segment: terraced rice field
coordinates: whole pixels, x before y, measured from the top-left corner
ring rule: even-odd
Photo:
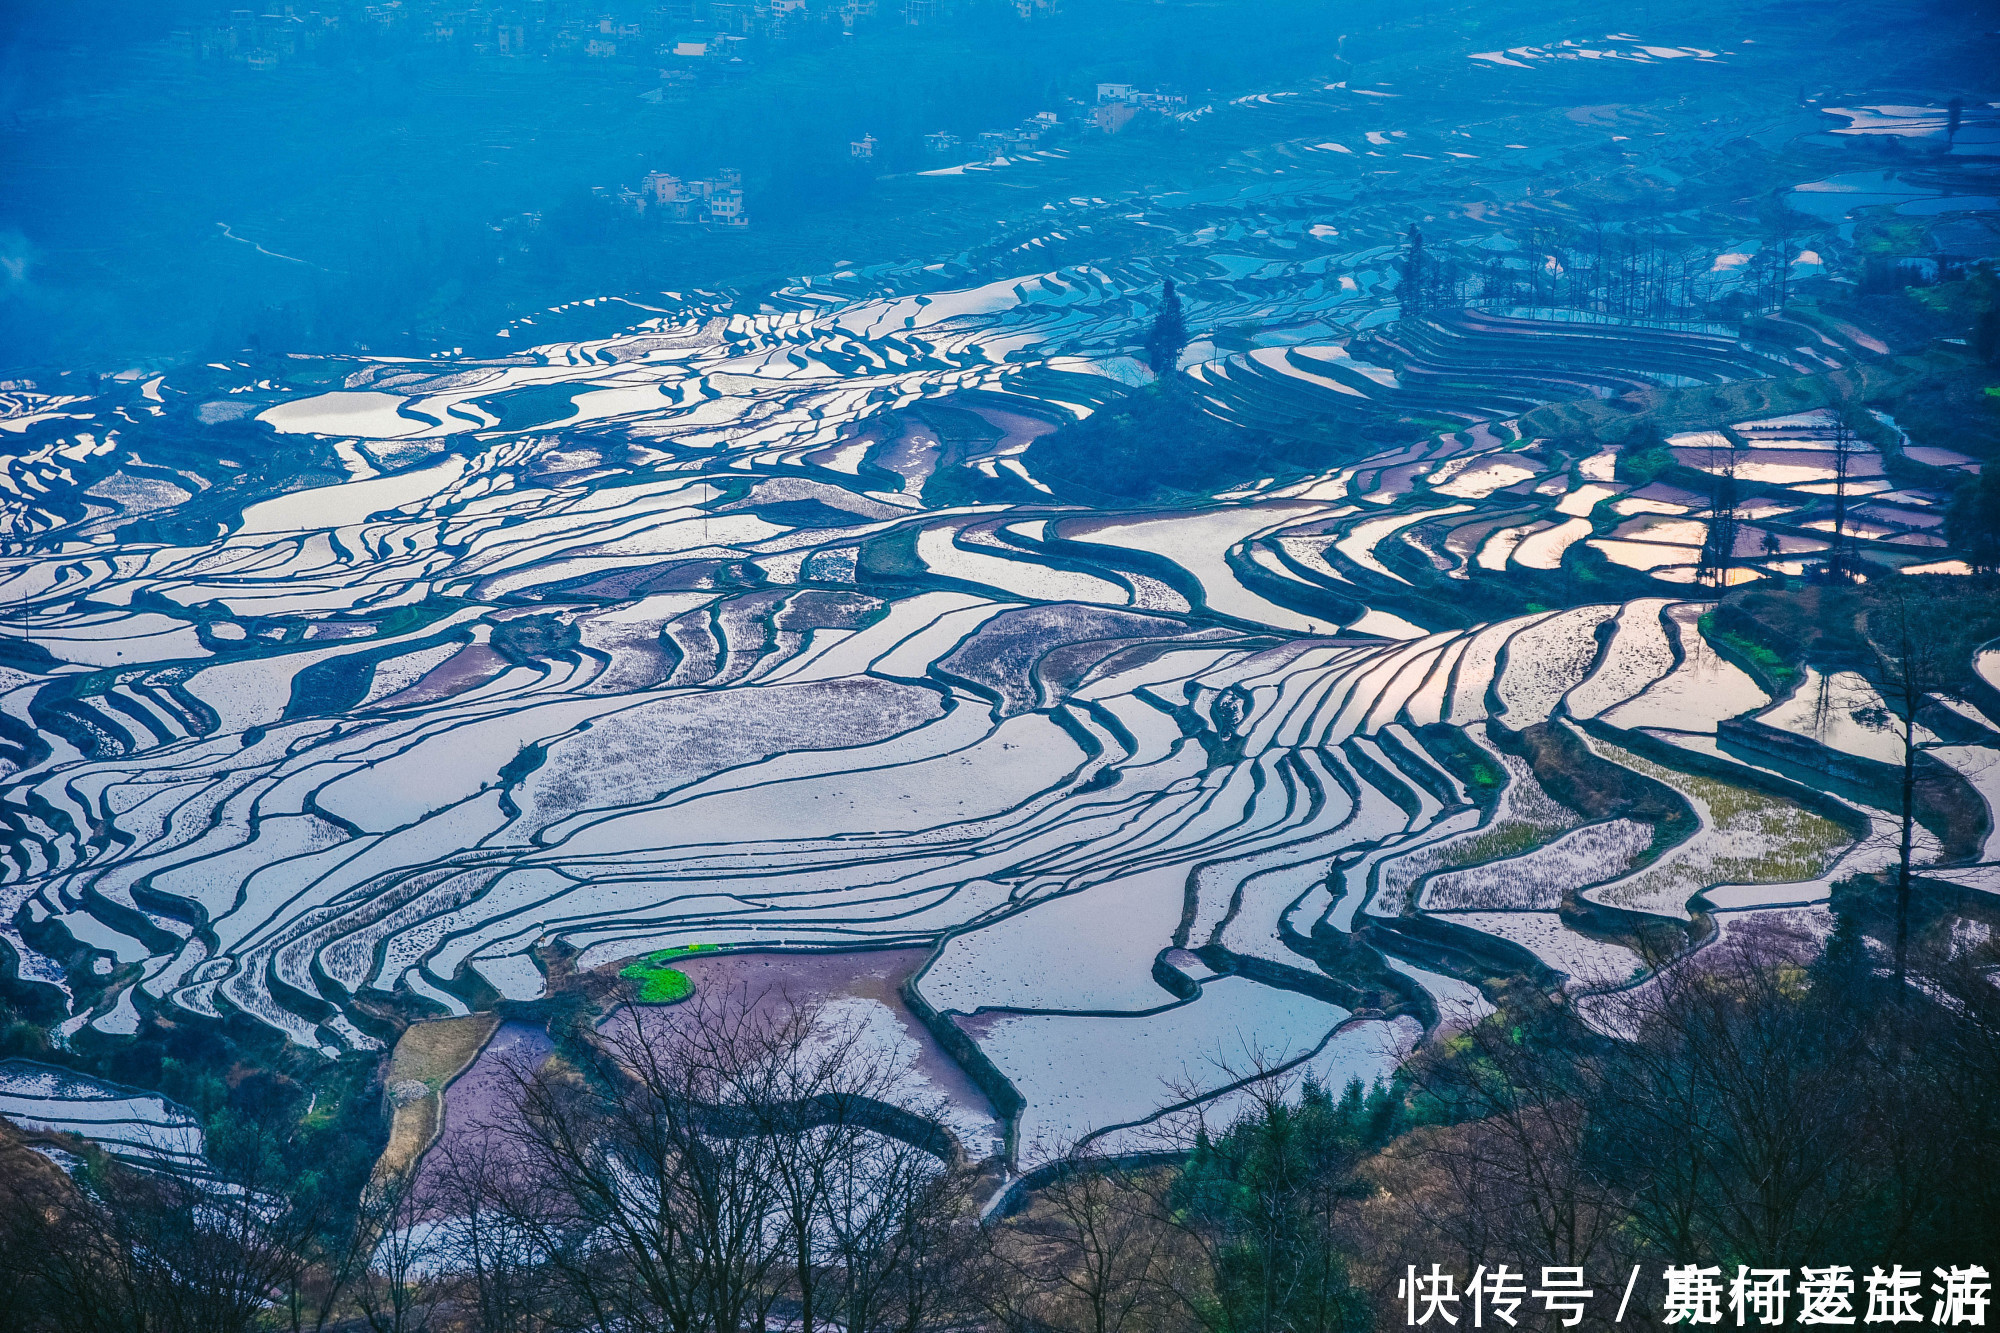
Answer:
[[[1670,786],[1688,801],[1701,821],[1701,829],[1648,868],[1587,891],[1585,896],[1608,905],[1669,915],[1682,915],[1693,894],[1726,883],[1792,884],[1815,879],[1855,842],[1839,825],[1824,816],[1784,799],[1703,775],[1682,773],[1598,741],[1592,746],[1605,757]]]
[[[863,472],[911,456],[821,418],[774,453],[778,431],[627,446],[626,463],[570,482],[536,473],[561,437],[496,435],[439,461],[252,504],[236,529],[204,545],[14,558],[7,575],[38,644],[70,670],[10,673],[6,707],[41,724],[46,750],[7,779],[13,934],[24,974],[65,983],[27,937],[55,927],[141,970],[137,983],[80,1020],[116,1033],[150,1009],[247,1014],[328,1053],[375,1043],[342,1009],[368,993],[452,1012],[544,994],[545,947],[564,943],[590,968],[688,944],[763,951],[931,947],[913,990],[1023,1096],[1022,1162],[1231,1083],[1205,1066],[1307,1059],[1346,1021],[1309,948],[1314,934],[1414,913],[1518,943],[1583,986],[1627,977],[1619,947],[1575,934],[1551,911],[1571,895],[1676,918],[1715,884],[1812,879],[1847,842],[1836,824],[1593,741],[1605,757],[1675,786],[1706,821],[1698,838],[1633,871],[1653,832],[1626,819],[1584,826],[1488,735],[1577,718],[1701,734],[1768,701],[1699,638],[1700,604],[1655,598],[1400,637],[1368,633],[1364,578],[1402,581],[1370,554],[1416,525],[1472,503],[1345,521],[1360,468],[1279,494],[1183,511],[1079,514],[1048,501],[925,510]],[[444,414],[428,429],[341,396],[270,409],[288,430],[363,423],[465,435],[438,399],[524,377],[508,368],[456,373],[395,400]],[[1343,569],[1361,620],[1312,614],[1313,569],[1249,562],[1277,534],[1332,522],[1319,570]],[[912,538],[918,581],[899,593],[833,556]],[[1451,728],[1500,781],[1477,798],[1448,763],[1437,729]],[[608,364],[580,349],[549,357],[538,383]],[[1169,987],[1156,960],[1188,948],[1207,961]],[[652,407],[625,431],[661,441],[675,409]],[[776,517],[810,502],[827,518],[790,527]],[[1432,452],[1457,458],[1480,446],[1448,436]],[[870,393],[843,388],[858,427]]]
[[[665,352],[653,327],[594,346],[544,348],[534,364],[362,375],[403,386],[286,398],[264,411],[288,435],[343,430],[341,456],[394,462],[383,441],[451,437],[453,453],[250,504],[232,530],[204,543],[15,554],[3,575],[49,668],[8,671],[4,706],[44,738],[8,778],[10,943],[26,976],[68,984],[29,939],[57,928],[141,973],[77,1023],[130,1032],[146,1010],[247,1014],[327,1053],[376,1045],[345,1007],[369,994],[453,1014],[545,993],[546,947],[565,944],[590,968],[694,943],[731,950],[934,948],[913,989],[1022,1095],[1021,1159],[1150,1118],[1171,1086],[1196,1099],[1231,1081],[1190,1064],[1197,1047],[1249,1036],[1267,1062],[1307,1059],[1346,1019],[1311,952],[1314,935],[1414,913],[1518,943],[1582,986],[1626,978],[1619,947],[1575,934],[1552,910],[1572,895],[1673,918],[1721,883],[1812,880],[1846,844],[1838,826],[1788,806],[1722,799],[1720,787],[1595,741],[1604,756],[1675,786],[1707,821],[1701,836],[1637,870],[1652,829],[1624,820],[1584,826],[1488,735],[1579,719],[1701,735],[1768,700],[1700,639],[1701,604],[1653,598],[1432,631],[1413,621],[1384,548],[1492,502],[1478,476],[1531,478],[1490,431],[1444,436],[1415,453],[1453,504],[1426,500],[1424,476],[1357,510],[1393,458],[1207,507],[1110,515],[1040,500],[925,509],[904,483],[929,464],[869,414],[979,390],[1016,420],[1058,420],[1008,366],[977,373],[798,360],[801,331],[858,354],[850,330],[900,322],[897,302],[858,302],[820,317],[732,329],[690,312]],[[452,408],[560,383],[618,435],[506,433]],[[976,345],[953,321],[1017,311],[1053,281],[921,306],[925,336]],[[1438,730],[1451,728],[1500,781],[1475,797]],[[1163,985],[1156,960],[1172,950],[1200,950],[1202,976]],[[899,586],[870,575],[892,549],[912,560]],[[1324,534],[1310,563],[1280,554],[1302,529]],[[1312,611],[1329,583],[1361,614]],[[594,466],[566,474],[582,439]]]
[[[1051,205],[1050,234],[1005,252],[1018,271],[910,264],[804,278],[762,296],[666,295],[603,337],[530,346],[534,324],[511,326],[509,355],[202,366],[111,383],[99,397],[0,393],[6,526],[1,536],[0,937],[21,977],[78,995],[61,1033],[134,1034],[147,1019],[245,1016],[327,1056],[380,1049],[361,1001],[434,1017],[535,1001],[586,972],[693,945],[805,975],[834,955],[902,951],[893,989],[834,997],[954,1105],[953,1132],[1025,1169],[1085,1139],[1136,1146],[1167,1117],[1222,1112],[1253,1068],[1383,1078],[1426,1024],[1465,1024],[1486,1011],[1476,966],[1447,967],[1411,940],[1454,941],[1468,957],[1534,958],[1582,993],[1631,982],[1644,921],[1824,902],[1833,876],[1880,863],[1881,812],[1853,805],[1848,824],[1777,795],[1716,737],[1721,723],[1748,716],[1833,752],[1875,757],[1880,739],[1765,691],[1703,636],[1710,587],[1797,569],[1826,550],[1837,424],[1813,413],[1718,423],[1667,446],[1694,472],[1745,481],[1728,570],[1707,561],[1714,497],[1621,481],[1608,451],[1561,446],[1523,430],[1535,405],[1823,369],[1860,344],[1787,352],[1717,327],[1636,323],[1524,305],[1396,318],[1397,228],[1348,194],[1341,229],[1300,223],[1275,176],[1219,202],[1191,198],[1159,213],[1186,244],[1160,264],[1039,258],[1103,201]],[[1189,295],[1191,325],[1269,330],[1247,351],[1198,341],[1185,363],[1204,409],[1235,423],[1424,424],[1396,448],[1348,447],[1319,467],[1162,504],[1085,504],[1041,474],[1034,441],[1150,378],[1131,355],[1169,270]],[[1899,446],[1874,429],[1851,466],[1850,536],[1879,574],[1936,558],[1939,492],[1891,489],[1881,473]],[[1552,734],[1668,789],[1698,831],[1672,843],[1651,823],[1566,808],[1524,756]],[[133,1153],[199,1155],[173,1108],[12,1069],[0,1089],[16,1119],[130,1124]],[[1479,78],[1584,79],[1580,66],[1705,64],[1722,55],[1619,38],[1472,54]],[[1382,157],[1403,139],[1301,130],[1280,156]],[[1006,1117],[978,1101],[945,1050],[1020,1102]],[[1942,752],[1992,800],[1985,745]],[[1313,115],[1374,105],[1340,86],[1316,91]],[[1308,120],[1304,97],[1231,112]],[[103,993],[56,960],[84,948]],[[1350,945],[1382,966],[1341,969]]]
[[[19,1059],[0,1062],[0,1114],[25,1130],[77,1135],[95,1142],[123,1161],[148,1169],[171,1169],[199,1174],[207,1170],[204,1135],[193,1113],[160,1097],[106,1083],[59,1068]]]

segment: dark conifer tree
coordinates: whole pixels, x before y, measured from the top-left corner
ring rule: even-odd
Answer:
[[[1698,575],[1705,580],[1711,580],[1717,588],[1728,587],[1728,573],[1733,560],[1738,524],[1736,480],[1736,461],[1733,450],[1714,475],[1710,512],[1709,532],[1699,560]]]
[[[1424,303],[1424,284],[1426,277],[1424,262],[1423,239],[1417,226],[1412,223],[1407,232],[1408,242],[1401,284],[1399,290],[1401,313],[1404,318],[1415,318],[1422,314]]]
[[[1170,375],[1177,367],[1179,358],[1188,341],[1184,312],[1173,281],[1168,278],[1164,283],[1162,299],[1146,339],[1147,362],[1157,375]]]
[[[1827,572],[1838,580],[1844,580],[1850,572],[1849,563],[1851,540],[1847,530],[1850,475],[1860,444],[1855,429],[1855,413],[1851,404],[1841,401],[1834,405],[1835,424],[1832,439],[1834,459],[1835,484],[1831,541],[1826,563]]]
[[[1975,354],[1983,364],[1990,365],[2000,364],[2000,307],[1989,306],[1982,314],[1974,327],[1972,344]]]

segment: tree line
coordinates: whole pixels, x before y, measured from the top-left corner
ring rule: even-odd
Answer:
[[[1627,1322],[1659,1323],[1658,1277],[1666,1264],[1839,1265],[1992,1265],[2000,1239],[2000,1000],[1990,939],[1934,928],[1896,950],[1861,887],[1846,886],[1840,924],[1823,948],[1810,923],[1737,927],[1627,992],[1580,998],[1519,981],[1494,985],[1498,1010],[1479,1023],[1439,1030],[1386,1086],[1334,1090],[1276,1072],[1220,1123],[1174,1122],[1142,1153],[1113,1159],[1084,1145],[1017,1189],[934,1129],[944,1108],[909,1096],[901,1067],[868,1034],[821,1008],[763,997],[702,995],[670,1011],[626,1009],[537,1068],[517,1067],[480,1132],[447,1135],[415,1168],[376,1176],[347,1210],[272,1168],[288,1124],[276,1115],[210,1145],[218,1178],[191,1180],[85,1154],[68,1175],[13,1134],[0,1150],[0,1325],[26,1333],[227,1333],[265,1329],[441,1333],[671,1330],[675,1333],[1355,1333],[1407,1323],[1399,1280],[1434,1263],[1455,1274],[1577,1266],[1593,1281],[1595,1325],[1634,1264],[1643,1275]],[[1531,1300],[1517,1316],[1523,1328],[1562,1322]]]

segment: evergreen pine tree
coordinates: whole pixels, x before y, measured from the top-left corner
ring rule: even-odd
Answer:
[[[1172,279],[1167,279],[1164,284],[1162,298],[1145,343],[1148,363],[1155,373],[1163,376],[1171,373],[1177,368],[1179,357],[1187,342],[1187,334],[1183,309]]]
[[[1988,365],[2000,365],[2000,307],[1989,306],[1982,314],[1974,327],[1972,345],[1975,354],[1982,363]]]
[[[1419,228],[1413,222],[1408,229],[1404,269],[1398,291],[1400,312],[1403,318],[1420,318],[1424,309],[1425,280],[1431,275],[1426,272],[1423,239]]]

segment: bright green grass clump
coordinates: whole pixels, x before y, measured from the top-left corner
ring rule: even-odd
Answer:
[[[653,966],[648,963],[639,963],[621,970],[620,975],[640,982],[637,998],[643,1004],[670,1004],[686,999],[694,990],[693,983],[685,974],[675,969]]]
[[[650,1004],[670,1004],[686,999],[695,990],[692,981],[682,972],[666,965],[682,957],[715,950],[717,945],[694,943],[656,951],[620,970],[619,976],[640,982],[638,1001]]]
[[[655,966],[668,964],[680,958],[699,953],[716,951],[717,946],[713,944],[699,943],[686,944],[656,951],[645,956],[644,964]]]

